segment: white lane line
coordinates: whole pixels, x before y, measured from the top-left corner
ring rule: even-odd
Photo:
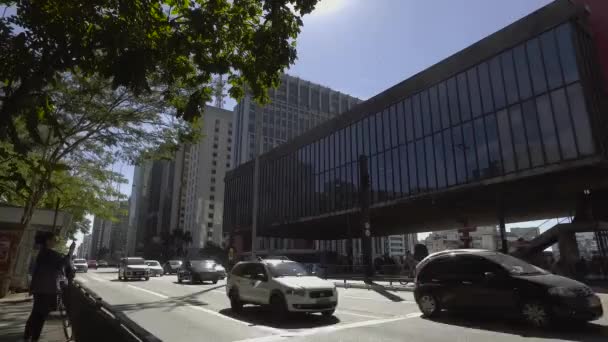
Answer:
[[[212,310],[186,303],[183,303],[183,306],[196,310],[204,312],[211,315],[231,321],[243,325],[256,328],[270,332],[276,334],[280,334],[286,331],[284,330],[261,325],[253,325],[247,322],[242,321],[222,314]],[[153,291],[138,287],[133,285],[127,284],[127,286],[133,288],[164,299],[170,299],[171,297]]]
[[[343,324],[306,330],[304,331],[290,333],[290,332],[278,335],[274,335],[242,340],[236,341],[237,342],[270,342],[286,340],[290,338],[332,333],[338,331],[349,329],[371,326],[394,322],[419,317],[421,313],[413,313],[406,315],[392,318],[371,320],[347,324]]]
[[[336,310],[336,313],[348,315],[361,317],[375,319],[381,319],[385,317],[383,317],[357,313],[356,312],[341,310]]]

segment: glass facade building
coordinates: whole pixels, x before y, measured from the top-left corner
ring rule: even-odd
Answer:
[[[496,52],[458,71],[447,74],[424,87],[399,93],[389,89],[392,100],[381,108],[374,102],[364,108],[376,108],[360,115],[345,115],[329,125],[324,134],[309,134],[308,138],[262,158],[260,177],[259,218],[261,227],[274,226],[355,210],[359,203],[359,156],[368,157],[372,207],[379,207],[397,201],[425,196],[494,179],[523,176],[530,171],[539,171],[596,155],[598,150],[592,127],[592,112],[596,110],[583,77],[593,72],[591,39],[574,19],[553,25],[512,45],[495,48]],[[251,186],[252,165],[245,165],[226,176],[226,192],[235,195],[225,204],[228,227],[251,225],[251,211],[238,214],[252,201]],[[451,57],[442,63],[450,63]]]

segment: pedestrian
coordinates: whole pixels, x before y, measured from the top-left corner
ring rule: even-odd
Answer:
[[[55,309],[57,302],[57,297],[59,290],[60,282],[65,274],[71,275],[70,263],[70,259],[75,247],[74,241],[70,246],[69,253],[65,256],[57,252],[52,249],[55,245],[57,241],[55,235],[51,233],[37,235],[36,242],[41,247],[37,257],[32,274],[32,279],[29,292],[34,297],[34,301],[32,311],[26,323],[24,334],[24,341],[30,342],[39,341],[42,329],[49,312]]]

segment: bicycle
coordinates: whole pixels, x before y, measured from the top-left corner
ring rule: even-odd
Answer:
[[[62,323],[63,331],[67,341],[73,341],[72,323],[69,317],[68,309],[64,302],[65,290],[68,285],[64,282],[60,282],[59,291],[57,295],[57,310],[60,315]]]

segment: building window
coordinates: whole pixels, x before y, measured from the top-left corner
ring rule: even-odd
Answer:
[[[219,128],[216,127],[214,130],[215,133],[219,133]]]
[[[213,177],[211,177],[210,181],[211,183],[215,183],[216,181],[217,180]]]
[[[228,168],[230,168],[230,163],[227,163],[226,166]]]
[[[216,135],[214,135],[214,141],[218,141],[219,139],[220,138]]]
[[[216,170],[214,169],[212,169],[211,172],[211,174],[216,174]]]
[[[227,151],[231,152],[229,151],[231,151],[231,147],[229,145],[227,148]]]
[[[208,216],[209,219],[213,219],[214,214],[213,213],[209,213]]]
[[[211,192],[214,192],[215,190],[215,186],[211,186],[210,189]]]
[[[212,210],[214,209],[214,204],[209,204],[209,209]]]
[[[209,200],[214,201],[214,195],[210,195]]]
[[[216,166],[217,165],[217,161],[215,160],[213,160],[212,163],[213,166]]]
[[[213,157],[217,157],[218,156],[217,152],[213,152],[212,155]]]
[[[213,147],[215,149],[219,148],[218,147],[218,144],[214,144]]]

